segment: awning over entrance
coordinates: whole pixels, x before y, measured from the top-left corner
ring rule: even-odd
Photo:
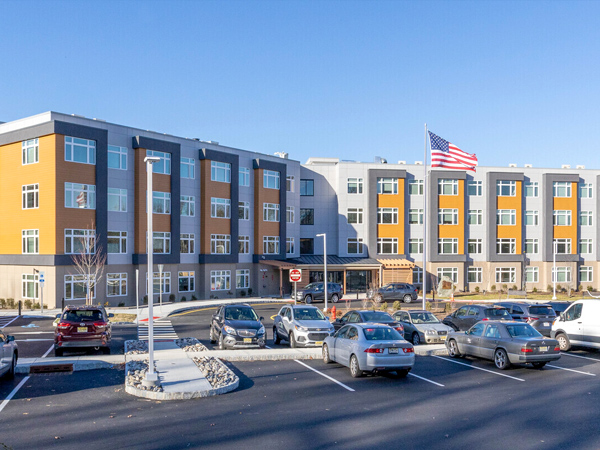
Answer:
[[[274,266],[277,267],[281,269],[286,269],[295,268],[296,266],[297,265],[286,261],[274,260],[262,260],[258,263]]]
[[[416,265],[414,263],[408,260],[404,259],[382,259],[378,260],[382,265],[384,269],[403,268],[412,268]]]

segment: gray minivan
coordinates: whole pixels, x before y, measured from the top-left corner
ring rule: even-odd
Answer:
[[[550,304],[533,304],[525,302],[499,302],[494,304],[503,307],[507,309],[514,320],[526,322],[535,328],[542,335],[550,337],[552,328],[552,324],[556,317],[556,313]]]

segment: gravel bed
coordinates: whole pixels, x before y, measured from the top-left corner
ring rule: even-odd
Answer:
[[[203,357],[194,357],[193,360],[209,382],[213,388],[219,388],[224,387],[239,381],[238,377],[224,364],[219,359],[208,356]]]
[[[141,354],[148,353],[148,342],[140,340],[129,340],[125,342],[125,355]]]
[[[158,392],[163,392],[163,389],[161,385],[148,387],[143,385],[142,382],[145,378],[146,373],[148,369],[149,361],[148,359],[138,361],[131,361],[127,362],[126,367],[127,374],[126,375],[126,384],[131,386],[137,389],[142,390]],[[160,384],[160,378],[159,381]]]
[[[183,338],[175,340],[175,344],[182,348],[186,352],[197,352],[206,351],[209,349],[201,343],[196,338],[192,337],[186,337],[188,338]]]

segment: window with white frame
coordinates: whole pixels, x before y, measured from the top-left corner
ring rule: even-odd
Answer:
[[[218,218],[231,219],[231,199],[215,198],[211,198],[211,218]]]
[[[127,212],[127,189],[113,188],[108,188],[108,211]]]
[[[231,181],[231,164],[223,162],[215,161],[211,161],[211,181],[215,181],[219,182],[230,183]]]
[[[231,270],[215,270],[210,272],[211,282],[211,291],[215,291],[222,290],[226,291],[230,290],[230,286]]]
[[[153,252],[156,254],[170,254],[170,248],[171,232],[153,232]]]
[[[422,180],[409,180],[408,183],[408,191],[409,195],[423,195],[424,189],[424,181]]]
[[[504,210],[506,209],[498,209],[497,212],[497,225],[516,225],[516,210],[510,209]]]
[[[580,226],[592,226],[593,224],[592,215],[592,211],[580,211],[580,221],[579,219]]]
[[[312,179],[301,179],[300,182],[300,196],[314,196],[314,180]]]
[[[363,208],[348,208],[347,213],[347,220],[348,224],[362,224],[363,222]]]
[[[286,177],[286,191],[289,192],[294,192],[294,176],[289,175],[287,176]]]
[[[178,292],[195,292],[195,271],[179,271],[178,274]]]
[[[467,184],[467,192],[469,196],[476,196],[481,197],[483,194],[483,184],[482,180],[470,180]]]
[[[437,273],[438,279],[442,279],[442,277],[448,277],[452,280],[453,284],[458,282],[458,268],[454,267],[438,267],[437,269]]]
[[[153,213],[158,214],[171,214],[171,194],[168,192],[163,192],[153,191]]]
[[[458,225],[458,209],[446,208],[439,208],[438,211],[438,225]]]
[[[32,164],[39,162],[39,139],[35,138],[30,140],[22,141],[22,165]]]
[[[526,226],[537,226],[539,223],[539,211],[535,210],[526,210],[525,212],[524,221]]]
[[[468,239],[467,245],[468,253],[471,254],[481,254],[483,246],[482,245],[482,239]]]
[[[579,194],[580,198],[592,198],[593,196],[593,184],[591,183],[580,183],[579,186]]]
[[[398,224],[398,208],[378,208],[378,224]]]
[[[524,185],[524,191],[525,197],[538,197],[539,195],[539,183],[537,182],[525,182]]]
[[[554,210],[553,213],[553,225],[558,226],[570,226],[571,224],[571,211],[569,210]]]
[[[246,289],[250,287],[249,279],[250,275],[250,270],[248,269],[240,269],[236,270],[236,288],[239,289]]]
[[[591,266],[581,266],[579,269],[579,281],[582,282],[593,282],[593,267]]]
[[[66,301],[84,299],[85,300],[88,286],[88,279],[90,287],[95,284],[95,275],[86,276],[88,275],[64,275],[64,284],[65,290],[64,297]],[[92,289],[92,298],[96,298],[96,289]]]
[[[347,243],[347,250],[348,254],[362,254],[363,252],[363,239],[361,238],[348,238]]]
[[[467,271],[467,281],[470,283],[482,283],[482,268],[480,267],[469,267]]]
[[[569,182],[553,182],[553,197],[571,198],[571,192],[572,184]]]
[[[127,296],[127,273],[107,273],[107,296]]]
[[[195,233],[180,233],[180,254],[191,254],[195,253]]]
[[[274,222],[280,222],[280,205],[272,203],[263,203],[263,221]]]
[[[347,183],[347,193],[350,194],[362,194],[363,192],[363,178],[348,178]]]
[[[286,222],[289,223],[294,223],[295,221],[295,208],[292,206],[287,206],[286,209]]]
[[[410,238],[409,241],[409,254],[422,254],[424,249],[424,243],[423,238]]]
[[[250,207],[250,203],[245,201],[242,201],[238,202],[238,219],[241,220],[249,220]]]
[[[516,196],[516,181],[502,180],[497,180],[497,196],[508,196],[512,197]]]
[[[230,254],[231,250],[230,246],[231,236],[222,234],[211,234],[211,254]]]
[[[107,231],[107,253],[114,254],[123,254],[127,253],[127,231]]]
[[[239,170],[239,186],[243,186],[248,187],[250,186],[250,169],[245,167],[240,167]]]
[[[459,184],[457,179],[438,179],[438,195],[450,195],[454,196],[458,195],[458,186]]]
[[[64,229],[65,243],[65,254],[95,254],[95,229]]]
[[[39,299],[39,275],[35,274],[22,274],[22,298],[29,299]]]
[[[516,283],[516,267],[497,267],[495,270],[495,283]]]
[[[414,266],[412,276],[412,283],[415,284],[421,284],[423,281],[423,273],[422,268]]]
[[[161,272],[153,272],[153,294],[160,294],[161,292],[164,294],[170,294],[171,290],[170,286],[171,274],[170,272],[162,272],[162,279],[161,276]],[[148,276],[146,273],[146,281],[145,285],[146,289],[146,295],[147,293],[148,280]]]
[[[149,150],[146,151],[146,156],[156,157],[160,160],[151,164],[153,173],[171,175],[171,154],[164,152]]]
[[[483,223],[483,211],[481,210],[468,210],[467,220],[469,225],[482,225]]]
[[[187,179],[195,179],[195,161],[193,158],[181,157],[180,166],[180,177]]]
[[[439,238],[438,241],[438,254],[458,254],[458,238]]]
[[[66,136],[65,137],[65,161],[95,165],[96,161],[96,141]]]
[[[290,255],[295,253],[295,238],[293,237],[287,237],[286,240],[286,254]]]
[[[497,240],[496,250],[497,254],[516,254],[516,239],[512,238],[501,238]]]
[[[582,254],[589,254],[593,253],[593,239],[589,238],[579,239],[579,253]]]
[[[180,195],[180,212],[181,216],[191,217],[195,216],[195,197],[187,195]]]
[[[96,186],[83,184],[65,182],[65,208],[95,209],[96,205]]]
[[[535,238],[530,238],[532,239],[525,239],[525,253],[528,254],[538,254],[539,252],[539,239]]]
[[[539,267],[535,267],[527,266],[525,270],[525,279],[526,283],[538,283],[539,281]]]
[[[39,207],[39,184],[32,184],[28,185],[22,185],[22,209],[34,209]]]
[[[409,209],[409,215],[408,220],[409,218],[409,224],[423,224],[423,209]]]
[[[241,254],[249,254],[250,252],[250,236],[246,235],[240,235],[238,239],[238,253]]]
[[[275,255],[280,253],[280,243],[279,236],[263,236],[263,254]]]
[[[22,254],[39,254],[39,229],[29,229],[27,230],[22,230]]]
[[[561,267],[556,267],[556,271],[552,267],[552,273],[551,282],[554,282],[556,280],[557,283],[571,283],[571,268],[569,267],[559,266]]]
[[[107,160],[108,168],[122,170],[127,170],[127,155],[128,151],[126,147],[116,146],[112,145],[108,145]]]
[[[312,208],[301,208],[300,211],[300,225],[314,225],[314,209]]]
[[[398,194],[398,178],[389,178],[383,177],[385,178],[377,178],[377,194]]]
[[[398,254],[398,238],[377,238],[377,254]]]
[[[278,171],[264,170],[263,173],[263,187],[269,189],[280,189],[280,174]]]
[[[557,239],[554,239],[554,243],[555,249],[556,254],[571,254],[571,239],[565,238],[561,238]]]

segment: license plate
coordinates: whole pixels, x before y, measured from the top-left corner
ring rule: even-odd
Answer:
[[[252,343],[252,338],[244,338],[243,341],[245,343]]]
[[[323,345],[323,341],[316,341],[315,344],[317,346],[321,346]]]
[[[546,352],[548,351],[548,347],[546,346],[540,346],[539,348],[540,352]]]
[[[550,326],[550,323],[548,322],[544,322],[544,326],[546,326],[546,327]]]
[[[397,348],[388,348],[388,353],[393,354],[397,354],[399,353],[399,349]]]
[[[446,335],[442,335],[444,336],[440,336],[440,339],[443,341],[445,341],[447,337]]]
[[[82,333],[84,333],[88,331],[88,328],[86,327],[77,327],[77,332]]]

